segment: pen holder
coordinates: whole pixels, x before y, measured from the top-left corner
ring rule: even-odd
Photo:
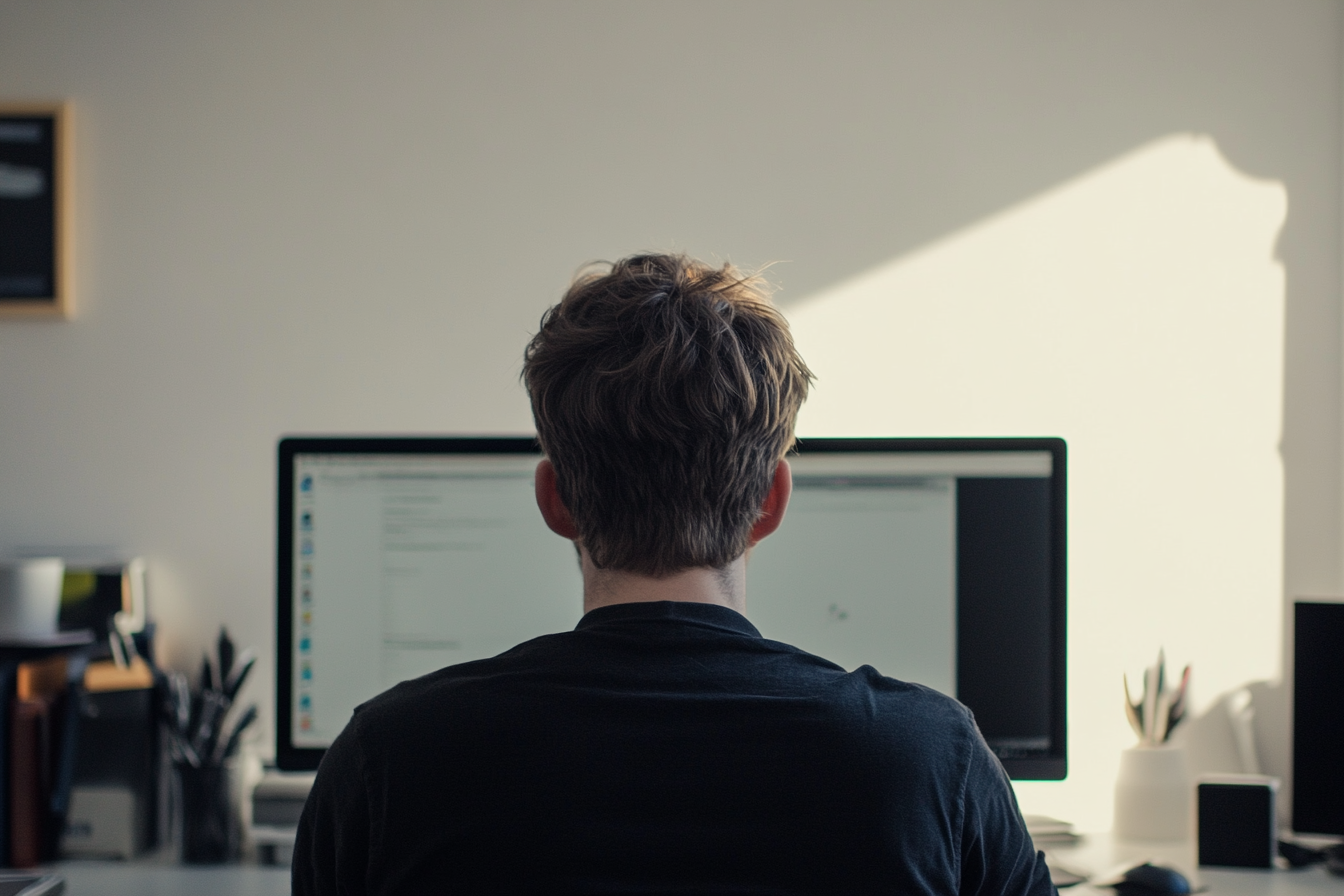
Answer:
[[[175,767],[179,798],[179,840],[181,862],[191,864],[210,864],[226,862],[237,858],[238,842],[234,817],[230,770],[228,765],[210,763],[197,767],[185,762],[176,762]]]
[[[1180,747],[1165,744],[1156,746],[1138,746],[1123,750],[1115,788],[1114,834],[1119,840],[1181,841],[1189,839],[1191,826],[1191,789],[1184,752]]]

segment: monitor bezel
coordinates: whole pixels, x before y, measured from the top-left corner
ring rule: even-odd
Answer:
[[[292,595],[293,567],[294,460],[300,454],[504,454],[541,456],[542,450],[534,436],[290,436],[278,442],[276,579],[277,585],[276,694],[276,764],[283,771],[311,771],[317,768],[326,749],[296,746],[292,741],[293,607]],[[998,438],[799,438],[796,453],[912,453],[1048,451],[1052,458],[1050,483],[1052,568],[1051,573],[1051,675],[1054,687],[1051,699],[1051,749],[1047,757],[1003,758],[1004,769],[1015,780],[1063,780],[1067,774],[1067,506],[1066,444],[1063,439],[1051,437],[1006,437]]]

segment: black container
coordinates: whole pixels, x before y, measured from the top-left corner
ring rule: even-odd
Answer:
[[[238,838],[233,816],[229,768],[223,765],[208,764],[198,768],[179,761],[175,766],[180,797],[179,838],[181,862],[192,864],[216,864],[234,860],[238,853]]]

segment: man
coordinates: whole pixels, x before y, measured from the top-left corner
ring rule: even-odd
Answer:
[[[747,619],[747,552],[782,523],[792,487],[786,455],[811,376],[759,279],[678,256],[646,255],[580,276],[527,348],[523,373],[545,457],[535,471],[537,504],[549,528],[575,543],[583,576],[585,614],[575,630],[533,639],[495,658],[461,664],[400,685],[362,706],[326,754],[300,825],[292,878],[296,893],[578,892],[1047,894],[1053,892],[1043,861],[1032,848],[1006,777],[963,706],[929,688],[885,678],[868,665],[851,672],[785,644],[764,640]]]

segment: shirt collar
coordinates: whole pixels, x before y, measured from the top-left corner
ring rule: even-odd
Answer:
[[[759,631],[740,613],[722,605],[684,601],[657,601],[616,604],[600,607],[586,613],[576,626],[576,630],[592,629],[601,626],[629,623],[659,623],[684,624],[714,628],[748,637],[761,638]]]

